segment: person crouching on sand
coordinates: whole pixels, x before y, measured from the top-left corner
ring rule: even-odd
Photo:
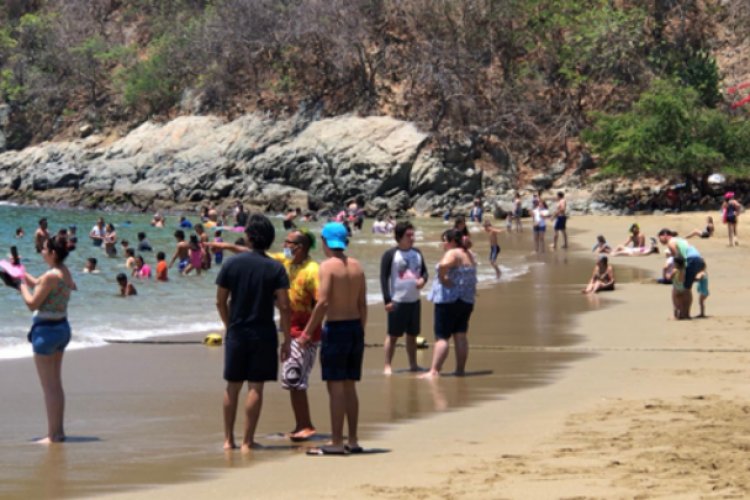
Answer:
[[[29,339],[32,343],[36,367],[43,390],[48,422],[48,436],[38,442],[46,444],[65,441],[64,422],[65,397],[61,376],[61,368],[64,351],[71,338],[71,331],[67,316],[67,308],[71,293],[78,289],[70,273],[64,262],[68,254],[68,243],[64,238],[54,237],[46,241],[41,253],[50,269],[37,279],[27,273],[18,288],[27,307],[35,313]]]
[[[467,336],[469,322],[475,302],[477,278],[477,262],[472,252],[466,248],[465,239],[458,230],[447,230],[442,236],[445,252],[437,267],[437,277],[434,281],[428,297],[434,304],[434,329],[436,340],[433,351],[433,359],[430,371],[422,376],[426,378],[438,376],[449,353],[449,341],[452,336],[456,353],[456,375],[463,377],[468,356],[469,346]]]
[[[615,288],[615,277],[613,267],[608,262],[608,257],[604,254],[600,254],[598,257],[597,263],[595,264],[591,278],[587,286],[582,291],[582,293],[587,294],[596,293],[602,291],[613,291]]]

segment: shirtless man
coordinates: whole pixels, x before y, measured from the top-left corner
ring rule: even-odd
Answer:
[[[355,383],[360,380],[364,349],[364,327],[367,319],[366,286],[364,271],[358,261],[344,254],[349,239],[346,229],[341,223],[328,223],[322,229],[323,248],[327,259],[320,264],[320,276],[319,299],[303,332],[299,339],[309,339],[325,317],[321,349],[322,378],[327,383],[330,400],[332,439],[330,444],[309,450],[307,454],[320,455],[357,453],[363,451],[358,442],[357,430],[359,406]],[[344,445],[343,430],[345,418],[348,425],[348,442]]]
[[[48,227],[48,223],[46,218],[41,218],[38,222],[38,227],[34,235],[35,247],[37,253],[41,253],[42,249],[45,248],[46,242],[50,237],[47,227]]]
[[[189,263],[189,243],[185,239],[185,233],[181,230],[175,230],[174,236],[177,242],[175,251],[168,267],[171,268],[175,261],[179,259],[178,268],[181,273],[186,268]]]
[[[558,237],[561,232],[563,236],[563,240],[562,249],[567,249],[568,245],[568,241],[566,229],[567,215],[567,203],[564,197],[564,192],[557,192],[558,201],[555,212],[554,233],[554,237],[552,247],[553,251],[557,249]]]

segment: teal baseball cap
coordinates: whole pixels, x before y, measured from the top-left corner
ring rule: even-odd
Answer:
[[[321,235],[324,240],[326,245],[331,249],[338,250],[345,250],[347,246],[348,234],[346,228],[343,224],[335,222],[329,222],[323,227]]]

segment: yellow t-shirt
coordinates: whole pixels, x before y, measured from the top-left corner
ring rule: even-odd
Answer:
[[[289,294],[291,313],[291,333],[293,337],[299,337],[311,316],[314,306],[318,299],[319,279],[319,264],[310,258],[297,265],[293,264],[291,260],[287,259],[280,253],[269,254],[274,259],[283,264],[288,274],[290,285]],[[320,328],[312,336],[313,341],[320,341]]]

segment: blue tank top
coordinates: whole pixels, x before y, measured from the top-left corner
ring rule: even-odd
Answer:
[[[442,284],[438,277],[432,283],[432,287],[428,295],[428,299],[434,303],[451,303],[460,300],[467,303],[475,303],[477,277],[476,266],[462,266],[449,269],[447,277],[454,286],[448,287]],[[440,268],[438,264],[436,271]]]

